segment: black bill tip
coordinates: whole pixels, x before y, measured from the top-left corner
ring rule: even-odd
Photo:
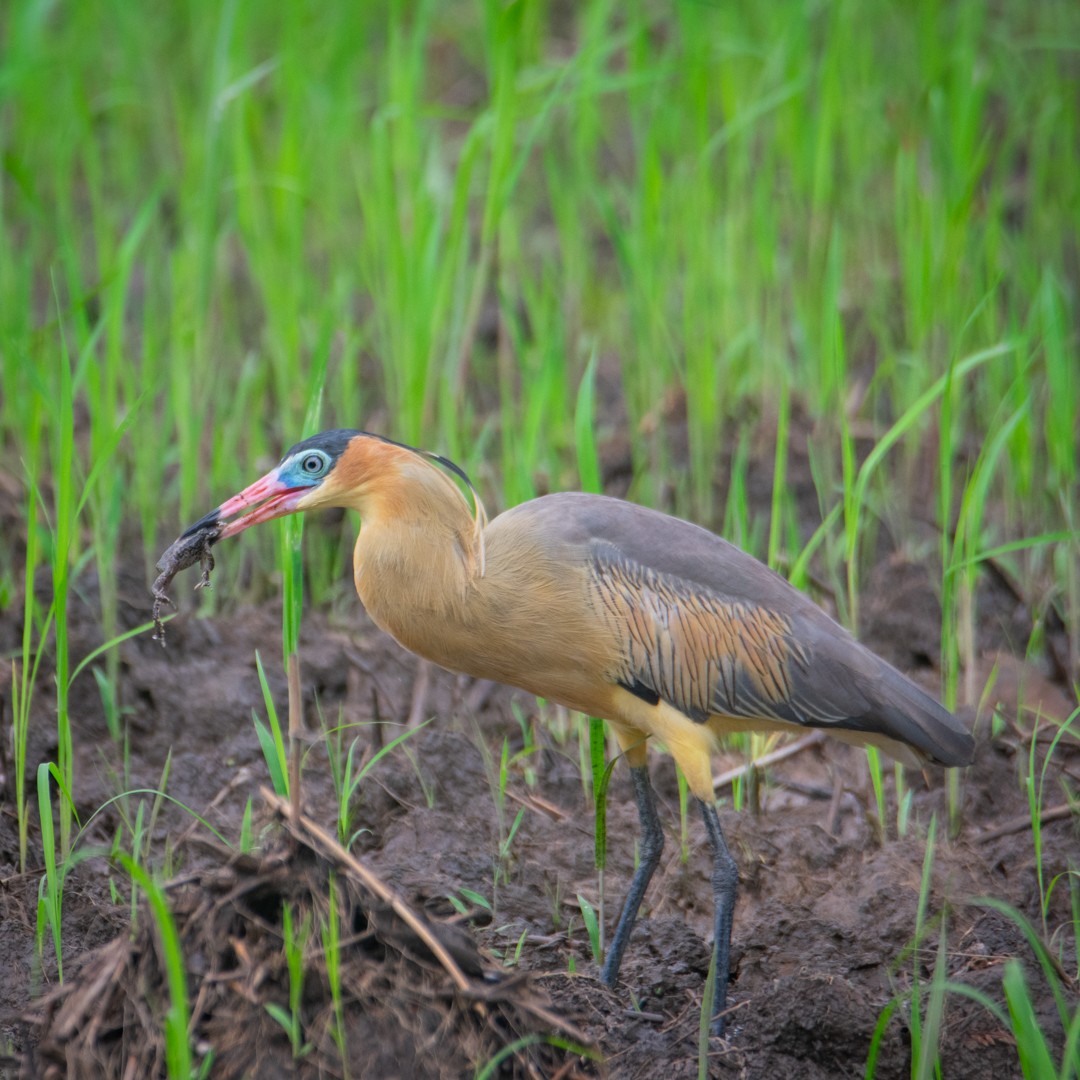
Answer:
[[[220,518],[219,509],[214,509],[185,530],[177,540],[185,540],[199,533],[207,532],[220,526]]]

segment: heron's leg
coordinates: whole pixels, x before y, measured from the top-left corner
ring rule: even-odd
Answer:
[[[655,803],[655,794],[650,781],[647,765],[630,768],[641,827],[640,861],[631,881],[605,963],[600,977],[606,986],[614,986],[617,980],[623,955],[634,925],[639,908],[651,878],[659,862],[664,844],[664,838]]]
[[[738,880],[737,866],[727,846],[715,807],[712,803],[699,800],[713,852],[712,884],[714,897],[714,931],[715,987],[712,1029],[713,1034],[722,1036],[725,1024],[724,1013],[730,972],[730,943]]]

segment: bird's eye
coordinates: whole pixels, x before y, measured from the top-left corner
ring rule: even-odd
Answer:
[[[302,460],[301,467],[303,472],[309,475],[317,475],[324,469],[324,459],[318,455],[314,454],[310,454]]]

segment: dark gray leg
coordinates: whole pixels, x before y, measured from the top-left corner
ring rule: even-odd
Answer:
[[[714,950],[716,977],[712,1029],[713,1035],[723,1035],[725,1023],[724,1013],[730,972],[730,943],[738,880],[738,869],[726,843],[715,807],[711,804],[699,800],[713,852],[713,865],[712,882],[714,898]]]
[[[631,767],[635,799],[639,814],[641,829],[640,861],[632,879],[601,975],[602,982],[609,987],[614,986],[617,980],[623,955],[634,925],[639,908],[651,878],[659,862],[664,844],[664,836],[656,810],[654,793],[649,777],[647,766]]]

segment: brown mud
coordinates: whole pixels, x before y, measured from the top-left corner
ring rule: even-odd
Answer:
[[[520,1039],[493,1076],[696,1077],[712,903],[704,828],[691,811],[686,859],[681,852],[678,786],[668,757],[651,759],[668,842],[614,992],[599,984],[576,896],[599,902],[590,810],[581,779],[576,740],[560,737],[564,719],[525,695],[423,667],[370,624],[357,603],[343,618],[314,613],[304,619],[301,666],[307,739],[303,810],[333,834],[338,816],[330,754],[340,738],[319,733],[343,724],[341,757],[357,737],[357,759],[370,759],[415,711],[417,682],[426,685],[421,715],[435,719],[373,765],[350,803],[350,851],[432,925],[450,922],[471,983],[466,993],[352,877],[339,876],[350,916],[344,933],[347,1076],[466,1076]],[[128,852],[139,803],[184,945],[191,1008],[203,1010],[192,1044],[219,1048],[213,1075],[342,1075],[330,1037],[334,1013],[322,947],[309,948],[300,1030],[312,1047],[294,1063],[287,1034],[265,1005],[288,1006],[289,976],[280,948],[282,908],[324,910],[331,859],[298,839],[287,841],[258,788],[268,780],[251,714],[264,712],[255,659],[259,649],[282,717],[287,699],[277,610],[248,608],[210,619],[197,617],[185,577],[172,584],[182,614],[170,623],[166,651],[147,633],[120,645],[120,676],[129,752],[110,740],[96,683],[87,672],[72,688],[80,850],[90,854],[67,873],[63,903],[63,989],[47,933],[42,966],[34,959],[40,865],[20,875],[9,760],[0,835],[0,1051],[9,1054],[6,1075],[121,1076],[165,1075],[161,1035],[168,1003],[156,935],[144,906],[132,937],[129,875],[109,854],[115,837]],[[911,992],[916,973],[925,993],[941,947],[948,975],[1002,1003],[1001,980],[1006,960],[1020,958],[1040,1021],[1061,1054],[1058,1010],[1035,955],[1016,923],[978,900],[991,895],[1016,906],[1067,956],[1076,956],[1068,882],[1058,882],[1042,922],[1038,868],[1023,777],[1035,738],[1035,768],[1041,769],[1053,729],[1046,719],[1069,714],[1068,696],[1038,664],[1022,659],[1033,616],[991,575],[983,587],[979,687],[996,674],[976,724],[977,760],[961,777],[959,829],[950,837],[944,773],[906,774],[913,792],[908,836],[897,837],[890,767],[890,816],[882,841],[864,754],[827,739],[766,770],[750,786],[749,807],[720,815],[740,867],[727,1038],[709,1044],[709,1075],[721,1077],[862,1077],[882,1011],[899,1000],[881,1031],[876,1076],[911,1075]],[[863,640],[935,690],[940,615],[928,570],[892,554],[882,558],[864,587]],[[945,1000],[943,1075],[960,1079],[1021,1075],[1011,1034],[990,1012],[955,993]],[[633,866],[637,816],[621,766],[610,784],[606,919],[610,928]],[[1077,858],[1076,816],[1049,819],[1042,833],[1043,890]],[[1043,788],[1048,809],[1080,778],[1078,740],[1066,736],[1050,760]],[[70,630],[76,660],[99,644],[93,580],[82,580]],[[29,772],[56,755],[48,686],[36,694]],[[927,828],[936,813],[938,828],[924,939],[913,949]],[[127,628],[147,620],[148,587],[137,575],[123,581],[119,618]],[[248,804],[261,854],[237,857],[178,804],[189,807],[234,845]],[[0,623],[0,650],[13,654],[19,633],[11,607]],[[594,1059],[536,1040],[550,1033],[591,1046]],[[167,800],[152,814],[153,797],[118,792],[157,787],[168,763]],[[502,795],[498,768],[505,738],[512,761]],[[743,764],[736,754],[717,754],[717,772]],[[447,897],[473,908],[464,920]],[[536,750],[519,758],[528,731]]]

